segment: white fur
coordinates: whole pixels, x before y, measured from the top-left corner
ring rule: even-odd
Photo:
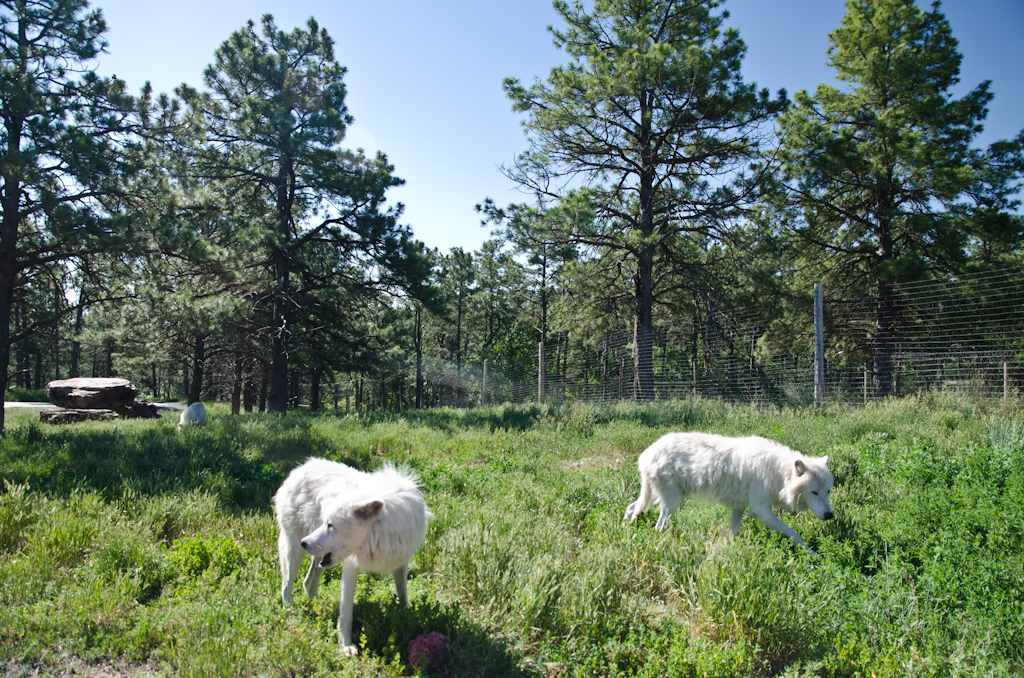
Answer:
[[[203,425],[206,421],[206,409],[202,402],[196,402],[193,403],[180,413],[178,426],[179,430],[185,426],[198,425]]]
[[[409,561],[424,541],[427,523],[431,518],[415,478],[389,466],[372,473],[365,473],[336,462],[313,457],[291,472],[275,495],[275,508],[279,529],[279,557],[282,576],[282,598],[285,604],[291,603],[294,578],[306,552],[311,553],[311,564],[302,585],[310,598],[316,598],[323,569],[343,563],[341,592],[337,628],[339,643],[343,652],[352,656],[358,652],[352,641],[352,615],[357,576],[360,570],[393,575],[399,600],[404,607],[408,605],[406,584]]]
[[[669,518],[686,498],[725,505],[732,510],[729,527],[733,535],[737,535],[746,509],[761,523],[784,534],[812,553],[798,533],[778,518],[771,509],[777,507],[793,512],[809,510],[822,520],[834,518],[828,496],[835,481],[827,465],[828,457],[809,457],[773,441],[758,437],[734,438],[696,432],[666,434],[645,450],[638,459],[641,487],[639,498],[626,509],[625,519],[633,521],[654,503],[662,504],[656,529],[667,530]]]

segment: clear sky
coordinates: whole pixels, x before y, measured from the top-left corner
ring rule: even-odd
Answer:
[[[344,145],[385,152],[406,185],[388,193],[392,200],[406,205],[403,221],[411,226],[417,238],[445,253],[455,245],[473,252],[490,236],[473,206],[489,196],[499,204],[527,200],[497,169],[527,148],[518,115],[513,113],[500,85],[506,76],[518,77],[525,83],[548,74],[552,66],[566,62],[566,55],[553,47],[547,26],[560,24],[549,0],[445,0],[436,3],[419,0],[177,0],[173,3],[148,0],[94,0],[108,21],[108,54],[102,55],[99,72],[123,78],[135,92],[149,79],[157,92],[171,92],[179,83],[202,86],[202,72],[218,46],[247,21],[271,13],[280,29],[290,30],[314,16],[335,40],[336,59],[347,68],[348,107],[355,120]],[[845,11],[843,0],[729,0],[723,4],[749,48],[743,67],[744,79],[772,89],[811,90],[834,75],[825,65],[828,32],[838,25]],[[949,0],[941,5],[960,44],[962,92],[990,79],[995,95],[981,143],[1014,136],[1024,125],[1024,0]]]

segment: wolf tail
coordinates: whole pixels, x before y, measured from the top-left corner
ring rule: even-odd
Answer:
[[[653,496],[651,484],[645,473],[641,472],[641,485],[640,494],[637,500],[628,506],[623,519],[631,522],[636,520],[636,518],[650,508],[653,502]]]

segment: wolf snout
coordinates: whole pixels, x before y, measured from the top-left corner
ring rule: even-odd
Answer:
[[[831,511],[826,511],[823,515],[823,519],[826,520],[830,520],[834,518],[834,513]]]
[[[301,547],[306,550],[308,551],[309,549],[309,543],[307,539],[302,539],[300,542]]]

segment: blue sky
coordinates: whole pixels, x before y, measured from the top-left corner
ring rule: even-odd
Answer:
[[[356,121],[346,137],[346,145],[384,151],[406,184],[388,195],[407,207],[402,222],[410,225],[419,240],[446,253],[453,246],[475,251],[489,235],[472,207],[488,196],[500,204],[528,199],[497,171],[527,147],[518,115],[513,113],[500,85],[509,75],[527,82],[547,75],[553,65],[566,62],[566,55],[553,47],[547,26],[559,23],[549,0],[451,0],[429,3],[418,0],[292,0],[177,0],[171,4],[140,0],[98,0],[108,24],[109,53],[101,56],[99,72],[123,78],[135,92],[149,79],[157,92],[170,92],[182,82],[201,87],[203,70],[219,45],[248,20],[272,13],[278,26],[287,31],[314,16],[335,40],[336,59],[347,68],[348,106]],[[724,5],[749,48],[743,69],[744,78],[774,91],[784,86],[791,94],[833,79],[825,64],[828,32],[837,26],[845,13],[843,0],[728,0]],[[981,144],[1015,135],[1024,125],[1024,0],[949,0],[942,5],[964,56],[961,72],[963,93],[988,78],[995,94]]]

